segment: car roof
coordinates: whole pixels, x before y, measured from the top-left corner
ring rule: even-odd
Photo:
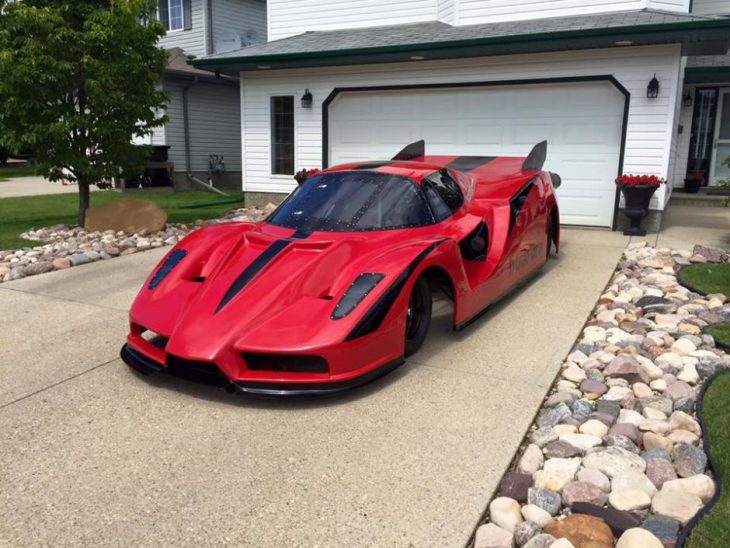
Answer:
[[[432,156],[428,155],[408,160],[394,160],[353,162],[330,167],[323,171],[326,173],[348,171],[373,171],[406,177],[421,182],[426,177],[435,172],[445,168],[478,178],[482,182],[497,182],[507,177],[523,175],[532,175],[539,171],[535,169],[522,169],[525,157],[463,156]]]

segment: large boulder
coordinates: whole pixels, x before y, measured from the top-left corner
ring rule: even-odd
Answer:
[[[156,232],[164,229],[167,221],[167,214],[162,208],[150,201],[135,199],[122,199],[107,204],[91,207],[86,211],[85,229],[90,232],[110,230],[134,233],[146,230]]]

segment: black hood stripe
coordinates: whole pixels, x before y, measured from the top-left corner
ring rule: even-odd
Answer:
[[[495,156],[461,156],[449,163],[446,167],[455,170],[463,172],[468,172],[476,168],[484,165],[490,162],[496,158]]]
[[[433,243],[416,256],[406,268],[385,291],[365,314],[344,340],[349,341],[373,332],[378,329],[401,292],[407,281],[421,262],[437,247],[447,239],[443,239]]]

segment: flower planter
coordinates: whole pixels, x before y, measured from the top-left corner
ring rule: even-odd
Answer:
[[[642,219],[647,215],[651,198],[658,187],[657,185],[638,185],[636,186],[621,186],[625,201],[625,208],[624,213],[630,221],[630,226],[622,233],[625,235],[633,235],[642,236],[646,235],[646,231],[641,226]]]
[[[684,182],[684,189],[686,193],[697,193],[701,187],[704,179],[697,179],[687,178]]]

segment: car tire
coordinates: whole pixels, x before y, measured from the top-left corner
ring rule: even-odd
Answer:
[[[553,224],[551,219],[548,222],[547,241],[546,260],[550,258],[552,248],[553,240]]]
[[[405,346],[404,353],[406,357],[410,356],[416,353],[422,345],[425,340],[431,322],[432,306],[432,294],[430,286],[425,278],[419,278],[414,285],[413,289],[409,298],[408,307],[406,311]]]

